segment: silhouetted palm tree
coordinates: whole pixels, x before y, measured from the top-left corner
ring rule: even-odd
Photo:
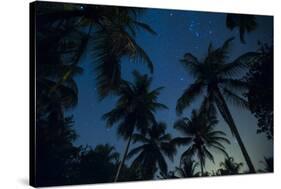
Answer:
[[[256,29],[257,25],[256,18],[257,17],[252,15],[234,14],[227,14],[226,21],[226,26],[231,30],[232,30],[237,27],[239,29],[240,37],[240,41],[243,43],[245,43],[245,39],[244,37],[246,32],[250,33],[251,32]]]
[[[180,178],[196,177],[200,175],[200,173],[195,171],[197,170],[196,169],[199,164],[199,163],[195,161],[190,158],[186,158],[182,160],[180,164],[180,167],[176,167],[175,173],[177,176],[178,174]]]
[[[228,125],[231,131],[236,138],[249,168],[250,172],[255,172],[255,169],[241,138],[226,102],[226,100],[242,107],[248,108],[248,104],[247,101],[234,92],[238,91],[242,91],[247,88],[247,84],[241,80],[234,78],[246,68],[245,64],[252,60],[259,53],[250,52],[242,55],[232,62],[226,63],[230,42],[235,38],[227,39],[220,48],[214,49],[210,43],[207,56],[200,63],[197,58],[190,53],[186,53],[181,61],[185,67],[197,80],[187,88],[177,102],[177,112],[180,113],[194,101],[199,96],[205,92],[206,98],[210,104],[216,105],[223,118]]]
[[[160,87],[150,91],[150,86],[153,79],[147,75],[141,75],[136,71],[133,72],[134,78],[134,83],[132,83],[125,81],[122,83],[118,92],[119,99],[117,100],[116,107],[108,113],[104,114],[103,119],[107,120],[107,126],[111,127],[115,124],[119,125],[118,126],[118,135],[122,136],[127,142],[124,155],[119,167],[114,181],[117,181],[122,167],[127,156],[132,136],[136,130],[140,131],[143,135],[145,133],[150,125],[156,122],[154,115],[155,112],[160,109],[167,108],[166,106],[158,102],[158,97],[163,87]]]
[[[73,39],[72,35],[76,35],[75,39],[78,39],[79,45],[73,46],[77,48],[68,48],[67,52],[71,52],[74,56],[72,61],[78,62],[88,47],[93,56],[93,64],[97,71],[96,76],[99,94],[101,98],[105,97],[107,95],[113,90],[117,90],[121,82],[121,60],[123,57],[127,57],[133,62],[138,62],[147,64],[151,72],[153,71],[153,65],[150,59],[143,49],[140,47],[134,39],[138,30],[144,30],[152,34],[156,34],[150,26],[138,20],[139,15],[143,12],[143,9],[135,8],[111,6],[67,4],[66,5],[62,5],[52,10],[45,11],[37,16],[48,28],[52,26],[58,29],[62,30],[56,38],[56,41],[61,41],[64,45],[66,40]],[[47,4],[43,2],[42,4]]]
[[[237,174],[241,173],[240,172],[241,167],[242,169],[243,163],[237,163],[235,162],[233,157],[228,157],[226,158],[225,158],[224,162],[221,162],[220,165],[221,168],[218,170],[218,174],[221,175],[230,175]]]
[[[158,167],[162,173],[167,174],[167,164],[165,160],[166,155],[170,160],[174,160],[172,159],[176,152],[176,147],[170,142],[171,138],[170,134],[165,133],[166,127],[165,123],[160,122],[155,124],[150,128],[148,130],[146,135],[140,134],[134,134],[132,137],[134,142],[139,142],[144,144],[138,146],[131,150],[128,154],[128,158],[138,155],[132,163],[132,167],[139,167],[141,172],[141,179],[153,179]]]
[[[174,124],[174,128],[184,135],[183,137],[177,137],[173,139],[173,143],[180,145],[189,146],[182,155],[181,160],[188,159],[193,157],[197,157],[200,163],[201,169],[201,175],[204,175],[204,170],[206,159],[210,159],[214,164],[215,160],[210,150],[215,150],[221,152],[226,155],[227,155],[224,147],[222,143],[230,143],[228,139],[224,137],[227,135],[221,131],[215,130],[215,126],[218,121],[214,116],[209,116],[204,112],[198,112],[194,110],[192,112],[191,119],[183,118],[179,120]]]

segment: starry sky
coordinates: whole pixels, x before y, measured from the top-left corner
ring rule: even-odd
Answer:
[[[136,39],[138,43],[146,52],[150,57],[154,65],[152,89],[163,85],[165,88],[159,96],[159,101],[169,107],[169,109],[160,111],[156,114],[156,120],[167,123],[167,131],[174,137],[180,134],[173,128],[173,124],[178,118],[175,111],[176,102],[186,88],[193,82],[193,78],[188,74],[179,61],[185,53],[190,52],[199,58],[203,58],[207,52],[208,45],[211,41],[215,47],[219,47],[226,39],[233,36],[236,37],[231,48],[230,61],[236,57],[246,52],[258,50],[257,41],[272,43],[273,18],[269,16],[257,16],[258,28],[253,32],[246,35],[246,44],[242,44],[239,39],[239,34],[237,30],[230,31],[226,28],[225,23],[226,14],[218,13],[201,12],[159,9],[148,9],[139,19],[148,24],[157,32],[157,36],[138,30]],[[114,96],[110,96],[101,101],[98,100],[96,88],[94,69],[92,63],[90,53],[85,53],[81,60],[81,65],[84,69],[84,74],[74,79],[77,81],[79,92],[79,102],[77,107],[67,114],[74,114],[75,124],[75,129],[80,137],[75,143],[77,145],[89,145],[93,147],[99,144],[103,144],[108,143],[115,146],[117,151],[123,154],[125,146],[125,141],[121,138],[117,136],[115,127],[109,128],[105,128],[105,123],[101,118],[103,114],[111,110],[114,106],[117,98]],[[229,106],[243,141],[254,164],[257,170],[263,168],[261,161],[265,157],[273,156],[273,146],[272,142],[268,141],[265,136],[256,134],[256,126],[257,122],[254,116],[248,111],[240,109],[229,104]],[[226,124],[219,115],[219,123],[216,128],[225,132],[232,144],[225,146],[229,154],[234,157],[237,162],[243,162],[245,170],[247,168],[239,148],[236,141],[232,136]],[[132,70],[136,69],[142,73],[149,73],[148,69],[145,65],[132,63],[125,58],[121,60],[122,70],[122,77],[127,80],[132,80]],[[209,171],[217,169],[219,164],[223,159],[223,156],[214,153],[217,166],[208,160],[205,168]],[[179,165],[179,158],[184,148],[182,146],[178,151],[177,155],[173,163],[167,160],[170,171]],[[189,108],[184,111],[183,115],[189,117],[191,110],[199,106],[200,100],[198,100]]]

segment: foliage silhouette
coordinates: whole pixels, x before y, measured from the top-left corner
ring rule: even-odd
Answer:
[[[229,157],[225,158],[224,162],[221,162],[220,165],[221,168],[217,170],[217,175],[230,175],[239,174],[241,169],[243,165],[243,163],[237,163],[235,162],[233,157]]]
[[[245,78],[245,79],[249,85],[249,90],[244,96],[248,98],[249,106],[250,110],[255,116],[258,120],[258,126],[257,133],[265,133],[268,139],[273,139],[273,46],[269,46],[263,43],[260,50],[261,54],[258,60],[252,62],[249,66],[249,70]]]
[[[193,177],[197,177],[201,174],[198,172],[196,172],[196,168],[198,167],[199,163],[195,161],[190,158],[185,158],[181,161],[180,166],[181,167],[176,167],[175,171],[175,175],[178,175],[179,178],[186,178]]]
[[[246,100],[234,92],[242,92],[247,89],[247,83],[236,78],[246,67],[246,64],[253,60],[260,53],[249,52],[242,55],[230,63],[226,63],[228,56],[230,44],[234,38],[230,38],[224,42],[224,43],[221,47],[214,49],[211,43],[209,46],[207,56],[200,63],[195,56],[189,53],[186,53],[181,61],[184,66],[195,78],[195,82],[190,85],[184,92],[177,102],[177,112],[180,113],[201,95],[205,92],[206,94],[205,100],[217,108],[225,121],[228,125],[232,133],[236,138],[251,173],[255,172],[255,169],[248,153],[243,143],[235,123],[228,107],[226,100],[234,104],[244,108],[248,108],[248,104]]]
[[[256,16],[252,15],[234,14],[227,14],[226,19],[226,26],[231,30],[232,30],[237,27],[239,30],[240,37],[240,41],[243,43],[245,43],[245,34],[246,32],[249,33],[253,31],[257,28]]]
[[[265,167],[263,171],[261,172],[274,172],[274,164],[273,157],[264,157],[264,161],[261,163],[263,163]]]
[[[60,35],[59,41],[63,41],[68,40],[74,32],[80,45],[69,45],[66,47],[77,47],[75,48],[67,48],[67,52],[71,52],[75,54],[72,62],[78,63],[83,54],[87,51],[93,55],[93,64],[96,70],[96,77],[99,95],[103,98],[113,91],[116,91],[121,83],[122,79],[121,74],[121,59],[124,57],[128,57],[133,62],[146,64],[151,72],[153,71],[153,65],[150,59],[143,49],[138,45],[134,38],[136,37],[137,30],[142,30],[155,35],[156,33],[150,26],[138,20],[139,15],[143,12],[144,9],[112,6],[104,6],[69,4],[62,4],[55,9],[42,11],[38,16],[41,20],[46,22],[46,27],[52,25],[56,25],[56,28],[65,30]],[[39,2],[45,6],[44,9],[48,8],[48,3]]]
[[[123,158],[116,174],[115,181],[117,181],[121,170],[127,156],[132,137],[135,131],[140,131],[143,135],[147,132],[149,125],[156,123],[154,115],[155,112],[160,109],[166,109],[166,106],[158,102],[158,97],[163,87],[160,87],[150,91],[150,89],[152,78],[147,75],[141,75],[139,72],[135,71],[133,73],[134,79],[134,83],[123,81],[118,92],[119,98],[116,103],[116,107],[108,113],[104,114],[103,119],[105,119],[108,127],[112,127],[114,124],[118,125],[118,130],[117,128],[118,135],[122,136],[127,142]]]
[[[182,134],[185,136],[181,137],[177,137],[173,139],[173,143],[180,145],[188,146],[186,150],[182,154],[181,158],[183,162],[193,157],[196,157],[200,163],[201,172],[201,176],[204,175],[204,170],[206,159],[208,159],[215,163],[214,157],[210,150],[215,150],[218,152],[222,153],[227,156],[224,145],[221,143],[230,143],[228,139],[225,136],[227,135],[221,131],[215,130],[215,126],[218,122],[216,118],[212,115],[208,115],[208,113],[202,111],[200,112],[193,110],[192,114],[190,119],[186,118],[183,118],[179,120],[174,124],[174,128],[178,130]]]
[[[114,173],[117,167],[117,163],[119,158],[119,153],[116,152],[113,146],[108,145],[110,144],[106,144],[104,145],[98,145],[93,149],[87,149],[81,150],[78,164],[77,165],[77,173],[73,179],[77,183],[75,184],[90,183],[97,183],[112,182],[112,178],[114,177]]]
[[[162,173],[167,174],[167,164],[165,158],[166,155],[172,161],[176,152],[176,148],[171,142],[171,136],[165,132],[166,128],[165,124],[161,122],[155,124],[150,128],[148,128],[146,135],[135,133],[132,137],[133,143],[138,142],[143,144],[134,148],[129,152],[127,157],[128,159],[132,157],[138,155],[132,163],[132,167],[139,168],[140,170],[140,177],[145,180],[153,179],[156,172],[158,168]]]

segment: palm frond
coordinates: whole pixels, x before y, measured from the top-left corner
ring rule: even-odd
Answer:
[[[192,84],[184,91],[184,92],[181,97],[177,100],[177,104],[176,109],[177,113],[181,114],[183,110],[191,104],[196,98],[197,97],[201,94],[203,90],[203,85],[205,85],[201,82],[196,82]]]
[[[244,99],[236,94],[230,90],[226,88],[223,88],[223,94],[226,99],[234,105],[238,106],[242,108],[248,109],[249,107],[248,102]]]
[[[157,35],[157,34],[149,25],[142,22],[136,21],[132,22],[139,27],[145,30],[150,33],[150,34]]]
[[[183,65],[189,73],[190,73],[194,76],[197,76],[200,72],[200,64],[198,60],[194,55],[190,53],[186,53],[183,58],[183,59],[180,60]]]

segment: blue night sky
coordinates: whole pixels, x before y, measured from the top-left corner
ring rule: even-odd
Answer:
[[[177,117],[175,110],[177,100],[185,89],[193,82],[193,78],[188,74],[179,61],[179,60],[185,53],[190,52],[200,58],[202,58],[206,55],[209,42],[212,42],[215,47],[217,47],[230,37],[235,36],[236,38],[231,49],[230,60],[246,52],[257,50],[258,46],[257,44],[258,40],[264,42],[271,43],[272,39],[273,21],[272,17],[262,16],[257,16],[258,28],[253,32],[246,35],[246,44],[242,44],[239,39],[239,34],[237,30],[229,31],[225,25],[225,20],[226,14],[220,13],[197,12],[189,11],[154,9],[148,9],[139,19],[148,24],[156,31],[158,35],[154,35],[141,31],[137,33],[137,41],[150,57],[154,65],[153,82],[152,89],[163,85],[165,88],[160,95],[159,101],[170,108],[167,110],[159,111],[156,115],[157,121],[164,121],[167,125],[167,131],[174,137],[179,135],[173,128],[173,124]],[[125,141],[121,138],[117,136],[115,127],[109,128],[105,128],[105,123],[101,118],[103,114],[111,110],[114,106],[116,101],[116,97],[110,96],[101,101],[98,100],[95,81],[95,76],[90,53],[86,53],[81,60],[81,65],[84,69],[84,74],[76,78],[79,89],[79,102],[77,107],[68,113],[74,115],[75,121],[75,128],[79,136],[76,145],[89,145],[93,147],[99,144],[103,144],[108,143],[115,146],[117,151],[123,154],[125,146]],[[233,116],[245,145],[257,169],[263,168],[261,161],[265,157],[273,156],[273,147],[272,142],[268,141],[265,136],[256,134],[256,126],[257,122],[255,118],[249,111],[240,109],[229,104]],[[231,145],[226,145],[227,152],[236,159],[235,161],[244,162],[244,168],[247,168],[239,148],[234,138],[231,134],[226,124],[218,113],[219,122],[217,129],[225,131],[232,143]],[[136,69],[143,73],[150,73],[145,65],[141,64],[135,64],[124,58],[121,63],[122,69],[122,75],[124,79],[131,80],[132,76],[131,71]],[[219,162],[223,160],[223,155],[215,154],[216,166],[207,160],[206,167],[208,171],[214,170],[218,168]],[[170,170],[179,165],[179,158],[183,148],[179,148],[178,152],[173,164],[167,160]],[[182,115],[189,117],[191,110],[198,107],[200,99],[189,108]]]

